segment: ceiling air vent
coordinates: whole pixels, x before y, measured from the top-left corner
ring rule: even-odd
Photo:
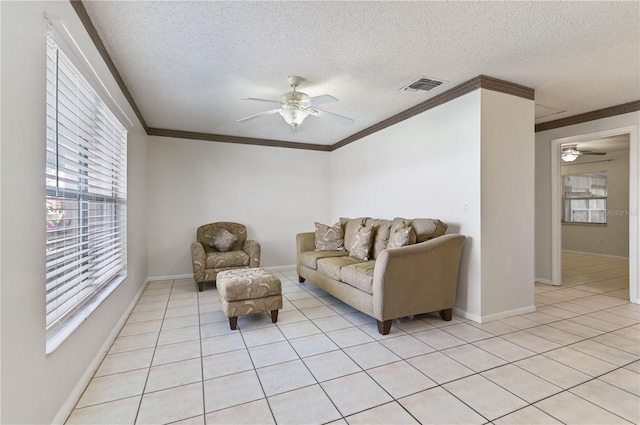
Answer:
[[[444,81],[426,77],[421,77],[408,84],[401,88],[400,90],[410,92],[425,92],[429,91],[438,87],[444,83]]]

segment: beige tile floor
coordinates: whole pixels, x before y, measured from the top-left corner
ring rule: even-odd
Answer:
[[[449,323],[434,315],[422,315],[411,319],[395,320],[390,335],[379,335],[374,321],[308,283],[299,284],[293,267],[271,270],[283,281],[284,307],[275,326],[266,313],[239,318],[239,331],[231,331],[217,301],[215,286],[209,286],[199,294],[192,279],[151,282],[66,423],[152,424],[167,423],[202,424],[310,424],[314,423],[359,424],[546,424],[565,423],[588,424],[640,423],[640,307],[623,299],[624,264],[569,254],[564,263],[565,286],[557,287],[535,283],[537,312],[479,325],[457,316]]]

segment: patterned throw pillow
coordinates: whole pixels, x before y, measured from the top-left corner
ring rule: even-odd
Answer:
[[[316,222],[315,225],[315,251],[345,251],[344,242],[344,234],[339,222],[337,223],[330,227],[330,226]]]
[[[371,225],[367,226],[359,225],[353,235],[349,252],[349,256],[351,257],[360,259],[364,261],[369,261],[371,248],[373,239],[373,226]]]
[[[208,242],[209,246],[214,247],[221,252],[225,252],[229,251],[238,240],[232,233],[225,229],[220,229]]]
[[[401,247],[409,245],[415,242],[415,234],[413,233],[413,229],[410,224],[407,223],[402,220],[395,220],[391,228],[390,233],[389,241],[386,249],[392,249]]]

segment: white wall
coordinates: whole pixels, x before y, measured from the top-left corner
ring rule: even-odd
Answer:
[[[607,183],[608,187],[607,202],[607,226],[594,225],[562,224],[562,250],[585,252],[622,257],[629,257],[629,151],[611,152],[601,157],[587,157],[591,160],[606,160],[601,162],[583,163],[570,163],[562,165],[562,175],[601,171],[607,171]]]
[[[449,225],[448,233],[461,233],[467,237],[462,260],[456,307],[475,320],[507,311],[533,306],[533,126],[533,102],[485,90],[478,90],[352,143],[332,153],[331,167],[332,183],[331,190],[332,222],[341,216],[391,218],[398,216],[439,218]],[[522,151],[522,162],[504,164],[513,149]],[[522,214],[510,218],[514,203],[521,203],[525,209]],[[466,203],[469,211],[463,211]]]
[[[481,161],[482,233],[481,242],[482,264],[482,286],[481,297],[483,322],[507,316],[534,310],[533,284],[534,277],[534,101],[491,91],[483,90],[482,95],[482,142]]]
[[[640,124],[640,112],[635,112],[579,124],[536,133],[535,138],[535,234],[535,273],[536,279],[550,282],[552,278],[552,237],[551,230],[552,226],[551,219],[551,145],[553,140],[563,138],[613,130],[620,128],[634,127],[637,129]],[[630,205],[630,209],[637,219],[638,206]],[[638,161],[637,157],[630,156],[631,161]],[[636,169],[640,166],[636,163]]]
[[[110,297],[50,356],[45,356],[45,228],[44,224],[45,116],[45,72],[46,30],[45,11],[63,19],[117,100],[131,118],[135,117],[100,58],[69,2],[2,2],[1,7],[1,60],[2,64],[1,87],[1,160],[0,175],[2,200],[0,215],[1,223],[0,248],[2,268],[0,278],[1,296],[1,382],[0,423],[51,423],[83,377],[114,329],[147,277],[146,244],[146,136],[138,125],[130,131],[128,151],[129,186],[128,221],[128,277]]]
[[[327,222],[329,215],[329,153],[325,152],[156,137],[151,137],[149,145],[148,174],[149,187],[147,201],[149,206],[148,235],[149,275],[153,277],[187,275],[192,275],[190,247],[196,236],[196,227],[207,223],[219,221],[234,221],[247,225],[249,238],[260,242],[262,251],[261,266],[295,265],[295,237],[298,232],[314,231],[314,221]]]

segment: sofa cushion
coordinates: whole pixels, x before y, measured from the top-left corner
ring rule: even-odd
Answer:
[[[299,262],[302,265],[310,268],[316,270],[317,268],[317,262],[319,259],[333,257],[348,256],[348,251],[308,251],[298,254]]]
[[[372,260],[362,263],[344,266],[341,269],[341,281],[347,284],[370,294],[373,294],[372,286],[375,260]]]
[[[437,219],[419,218],[415,219],[409,220],[411,225],[416,233],[416,242],[418,243],[422,242],[444,235],[446,231],[448,226],[444,223]]]
[[[350,247],[352,238],[354,233],[359,225],[364,225],[366,218],[362,217],[353,219],[349,218],[340,218],[340,222],[342,226],[344,231],[344,235],[345,247]]]
[[[361,263],[363,261],[347,256],[340,257],[335,257],[319,259],[317,262],[317,270],[322,274],[328,277],[339,281],[341,277],[341,268],[349,265]]]
[[[207,253],[206,260],[206,269],[214,269],[228,267],[234,267],[249,266],[249,257],[244,251],[229,251],[227,252],[213,252]]]
[[[332,226],[330,226],[316,222],[315,225],[315,251],[345,251],[344,238],[344,233],[340,223],[337,223]]]
[[[365,261],[369,261],[370,254],[373,238],[373,226],[371,225],[367,226],[359,225],[353,235],[349,249],[349,256]]]
[[[372,245],[371,254],[371,258],[376,259],[380,254],[383,250],[387,248],[390,232],[392,221],[390,220],[377,219],[367,218],[364,225],[372,225],[374,230],[374,237]]]
[[[388,249],[392,249],[414,244],[416,243],[416,235],[409,221],[404,219],[396,218],[391,225],[389,241],[387,247]]]

